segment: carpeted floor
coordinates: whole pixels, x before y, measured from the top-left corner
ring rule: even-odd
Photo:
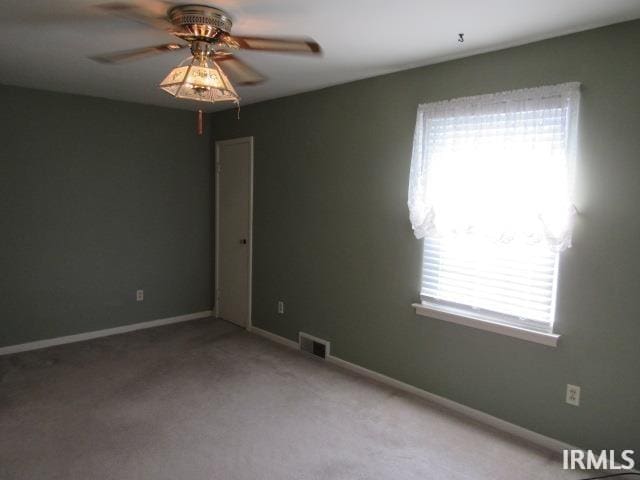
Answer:
[[[221,320],[206,319],[0,358],[0,480],[98,479],[135,480],[382,479],[510,480],[575,479],[581,475],[562,471],[559,463],[551,455],[415,398],[257,337]]]

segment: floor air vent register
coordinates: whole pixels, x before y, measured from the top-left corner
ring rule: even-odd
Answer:
[[[326,340],[307,334],[303,332],[299,332],[299,349],[302,351],[323,359],[325,359],[329,356],[330,352],[330,343]]]

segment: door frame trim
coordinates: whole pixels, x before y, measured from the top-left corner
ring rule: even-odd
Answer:
[[[252,275],[253,253],[253,201],[254,179],[254,136],[248,136],[231,139],[216,141],[215,146],[214,171],[215,183],[215,214],[214,279],[213,298],[214,302],[213,311],[215,316],[219,317],[219,297],[218,293],[219,279],[219,232],[220,234],[219,215],[219,175],[220,171],[219,166],[219,150],[220,146],[244,143],[249,143],[250,156],[249,163],[249,197],[248,240],[248,314],[246,329],[249,330],[252,326],[252,288],[253,280]]]

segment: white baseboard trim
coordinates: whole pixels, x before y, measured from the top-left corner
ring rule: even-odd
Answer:
[[[498,418],[483,412],[403,382],[330,355],[327,359],[328,362],[359,374],[408,393],[413,394],[486,425],[507,433],[544,448],[562,454],[562,450],[576,448],[564,442],[543,435]]]
[[[561,454],[564,449],[573,449],[577,448],[563,442],[543,435],[498,418],[441,396],[429,392],[395,379],[347,361],[330,354],[326,359],[327,362],[408,393],[415,395],[481,423],[507,433],[542,448]],[[299,349],[298,343],[278,335],[256,327],[250,327],[249,331],[290,348]]]
[[[299,349],[298,343],[286,338],[254,326],[250,326],[247,330],[251,333],[253,333],[268,339],[272,341],[297,350]]]
[[[83,341],[101,337],[109,336],[144,329],[188,321],[212,316],[212,310],[203,311],[171,317],[121,326],[100,330],[71,335],[41,340],[15,345],[0,347],[0,355],[5,355],[44,348],[52,346]]]

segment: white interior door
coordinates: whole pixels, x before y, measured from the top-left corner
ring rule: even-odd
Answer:
[[[248,328],[251,321],[251,249],[253,153],[253,137],[242,138],[216,142],[216,202],[215,309],[216,316]]]

